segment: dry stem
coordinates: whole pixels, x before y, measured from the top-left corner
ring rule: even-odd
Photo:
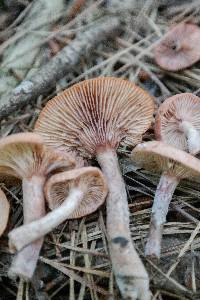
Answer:
[[[13,230],[9,234],[9,244],[11,251],[21,250],[25,246],[34,241],[42,237],[46,234],[50,232],[56,227],[67,219],[74,211],[79,205],[83,198],[83,191],[77,188],[71,190],[69,195],[63,203],[57,208],[40,219],[19,227]]]
[[[190,123],[186,121],[183,121],[180,126],[180,129],[183,130],[183,131],[186,136],[188,145],[188,149],[191,154],[196,155],[200,150],[200,135],[197,129]]]
[[[109,190],[109,194],[107,198],[107,229],[109,240],[110,255],[115,276],[119,288],[124,299],[136,300],[137,299],[146,300],[150,299],[149,288],[149,282],[148,275],[141,260],[140,259],[136,251],[132,242],[129,226],[129,212],[125,185],[120,172],[117,156],[114,150],[106,150],[105,151],[97,154],[97,159],[107,180]]]
[[[45,178],[36,176],[31,177],[33,178],[27,179],[23,179],[23,205],[24,223],[26,224],[40,218],[44,216],[45,212],[45,204],[43,192],[43,189]],[[19,275],[27,280],[31,279],[35,269],[39,255],[39,253],[43,243],[43,238],[29,245],[20,251],[14,259],[10,268],[9,273],[10,276],[14,276]]]
[[[162,236],[163,226],[166,221],[166,217],[173,194],[179,182],[179,181],[175,176],[171,176],[166,174],[162,174],[155,195],[152,210],[150,228],[149,236],[147,242],[145,250],[145,255],[154,258],[159,259],[160,257]]]

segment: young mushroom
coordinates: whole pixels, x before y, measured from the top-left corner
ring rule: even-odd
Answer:
[[[178,71],[189,67],[195,63],[200,59],[200,29],[197,25],[186,23],[181,23],[169,30],[169,31],[162,39],[154,48],[154,56],[157,64],[162,68],[169,71]]]
[[[87,158],[96,157],[107,180],[109,192],[107,199],[107,227],[110,255],[116,280],[121,292],[123,298],[128,299],[135,299],[137,298],[145,300],[149,299],[149,282],[148,275],[136,251],[132,242],[129,226],[129,214],[127,198],[124,182],[119,167],[116,151],[119,145],[125,146],[126,145],[132,146],[141,141],[142,135],[149,127],[151,123],[154,110],[154,103],[152,97],[146,92],[132,83],[118,78],[99,78],[87,80],[73,86],[63,92],[48,103],[41,113],[35,127],[35,131],[42,135],[46,144],[51,147],[68,151],[76,151],[82,156]]]
[[[160,180],[156,190],[152,209],[150,229],[145,251],[145,255],[154,258],[159,259],[160,257],[163,226],[165,224],[169,206],[174,192],[181,179],[188,178],[194,178],[198,179],[200,175],[200,160],[184,151],[178,149],[162,142],[153,141],[140,144],[135,147],[132,152],[131,157],[134,163],[141,167],[156,173],[161,173]]]
[[[45,193],[48,204],[52,212],[37,220],[12,230],[9,234],[9,244],[12,251],[20,250],[31,242],[40,238],[51,231],[56,227],[67,219],[73,219],[85,216],[97,210],[104,202],[107,194],[107,185],[101,171],[95,167],[82,167],[84,168],[75,169],[57,174],[50,177],[45,186]]]
[[[156,118],[155,125],[155,134],[157,139],[178,148],[189,152],[194,155],[200,151],[200,117],[199,119],[200,111],[200,98],[190,93],[183,93],[171,97],[165,100],[163,104],[159,107]]]
[[[0,191],[0,236],[2,235],[6,228],[9,216],[10,208],[10,206],[7,198],[5,194],[2,190],[1,188]]]
[[[0,174],[4,174],[7,176],[13,176],[22,180],[23,196],[23,205],[24,223],[26,224],[42,217],[45,213],[45,204],[43,192],[44,185],[47,177],[50,174],[60,170],[66,170],[74,166],[75,162],[68,156],[59,154],[51,150],[49,150],[43,145],[41,136],[32,133],[21,133],[17,134],[14,134],[0,140]],[[43,242],[42,238],[29,245],[17,254],[12,263],[9,273],[9,276],[18,275],[27,279],[31,278],[35,269],[38,257]]]

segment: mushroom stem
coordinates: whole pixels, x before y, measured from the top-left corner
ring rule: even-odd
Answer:
[[[66,199],[62,204],[51,212],[46,215],[38,220],[34,221],[30,223],[19,227],[13,230],[9,234],[9,244],[11,251],[21,250],[24,247],[30,243],[42,237],[46,234],[50,232],[56,227],[67,219],[74,211],[80,204],[83,198],[84,194],[82,190],[78,188],[73,188],[70,192],[69,196]]]
[[[171,200],[174,192],[180,180],[176,177],[168,174],[163,173],[161,176],[155,195],[152,210],[151,216],[150,229],[148,239],[146,245],[145,251],[145,255],[154,258],[159,259],[160,257],[163,226],[166,221],[166,218]]]
[[[200,135],[196,128],[189,122],[185,121],[184,121],[180,124],[180,128],[184,133],[186,135],[188,147],[189,153],[196,155],[200,150]]]
[[[108,240],[111,260],[116,280],[123,298],[132,300],[139,299],[148,300],[150,299],[149,288],[149,278],[144,266],[137,253],[132,242],[129,226],[129,211],[125,185],[120,170],[116,152],[111,149],[107,149],[103,152],[97,153],[97,159],[107,180],[109,191],[107,199],[107,224]]]
[[[37,176],[33,176],[28,179],[23,179],[23,205],[24,223],[26,224],[42,217],[45,215],[45,204],[43,191],[45,179],[44,177]],[[16,276],[20,276],[27,280],[31,279],[32,276],[36,267],[37,262],[39,255],[43,242],[43,238],[42,238],[29,245],[20,251],[13,260],[12,264],[9,270],[9,274],[11,277]]]

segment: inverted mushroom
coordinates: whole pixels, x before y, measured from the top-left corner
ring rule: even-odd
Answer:
[[[0,190],[0,236],[2,235],[6,228],[9,216],[10,206],[7,198],[5,194],[2,190],[1,188]]]
[[[188,178],[194,178],[198,179],[200,175],[200,160],[184,151],[178,149],[162,142],[153,141],[140,144],[135,147],[132,152],[131,157],[134,163],[141,167],[156,173],[161,173],[160,180],[156,190],[152,209],[150,229],[145,251],[145,255],[154,258],[159,259],[160,257],[162,236],[163,226],[166,221],[166,217],[171,200],[174,192],[181,179]]]
[[[200,58],[200,29],[197,25],[186,23],[181,23],[170,29],[162,39],[154,48],[154,56],[157,63],[160,67],[166,70],[172,71],[176,71],[184,69],[192,65],[197,62]]]
[[[155,125],[155,134],[157,139],[164,142],[183,150],[187,151],[194,155],[200,151],[200,98],[190,93],[183,93],[171,97],[165,100],[163,104],[159,107],[156,118]]]
[[[66,151],[76,151],[85,158],[96,157],[100,165],[107,180],[109,191],[107,202],[107,231],[108,231],[110,255],[116,280],[122,295],[126,299],[149,299],[149,282],[148,275],[133,245],[129,228],[129,214],[127,198],[124,182],[119,167],[116,151],[119,145],[125,146],[127,145],[132,146],[141,141],[142,135],[150,126],[154,109],[154,105],[152,97],[146,92],[132,83],[118,78],[98,78],[84,81],[66,90],[56,97],[47,103],[46,107],[42,111],[36,124],[35,131],[41,135],[48,146]]]
[[[20,133],[18,134],[14,134],[0,140],[0,174],[4,174],[8,176],[13,176],[22,179],[23,193],[23,206],[24,222],[25,224],[44,216],[45,212],[45,205],[43,191],[45,181],[48,175],[59,170],[65,170],[75,165],[74,161],[66,155],[61,155],[51,150],[48,150],[42,143],[42,138],[36,134],[30,133]],[[20,252],[17,255],[14,259],[11,267],[9,273],[11,276],[18,275],[28,279],[32,277],[43,241],[43,238],[29,245]]]
[[[76,219],[87,215],[98,209],[98,207],[102,205],[105,200],[107,193],[107,186],[103,174],[98,168],[92,167],[83,167],[85,168],[76,169],[64,172],[51,176],[45,186],[45,192],[47,201],[49,206],[53,211],[38,220],[32,222],[12,230],[9,234],[9,245],[12,250],[20,250],[31,242],[40,238],[51,231],[56,227],[67,219]]]

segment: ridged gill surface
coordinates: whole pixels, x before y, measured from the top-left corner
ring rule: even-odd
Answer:
[[[42,140],[40,136],[32,133],[21,133],[17,134],[14,134],[0,140],[0,174],[4,174],[8,176],[13,176],[21,179],[26,178],[32,177],[34,175],[39,175],[43,176],[57,169],[65,170],[73,165],[73,159],[70,160],[66,155],[62,155],[46,148],[45,144],[42,144]]]
[[[107,186],[104,177],[102,173],[98,168],[92,167],[84,167],[82,168],[73,170],[57,174],[51,177],[47,183],[45,187],[45,192],[47,200],[51,209],[58,207],[64,200],[66,200],[71,190],[76,188],[81,189],[84,193],[84,197],[80,205],[69,218],[79,218],[87,215],[95,211],[105,200],[107,193]]]
[[[153,142],[148,142],[137,145],[133,150],[131,156],[132,160],[136,165],[155,173],[161,173],[165,172],[169,175],[176,176],[180,179],[185,178],[194,178],[199,181],[200,179],[200,160],[193,156],[183,151],[162,142],[151,141]]]
[[[10,206],[6,196],[2,190],[0,188],[0,236],[2,235],[7,225],[8,220],[9,216]]]
[[[157,139],[171,145],[176,147],[182,150],[186,150],[188,149],[186,136],[185,136],[184,132],[180,130],[181,123],[185,121],[190,123],[194,128],[200,132],[200,98],[190,93],[183,93],[171,97],[164,101],[164,102],[160,107],[157,114],[156,118],[155,127],[155,134]]]
[[[63,149],[67,151],[77,151],[82,155],[87,157],[94,156],[99,147],[109,147],[116,148],[120,143],[124,145],[134,145],[141,141],[142,135],[150,126],[154,109],[154,105],[152,97],[146,92],[128,81],[117,78],[111,78],[98,78],[84,81],[71,87],[60,94],[47,103],[46,107],[42,111],[36,124],[35,131],[43,136],[46,145],[59,149]]]
[[[154,51],[154,56],[157,63],[162,68],[171,71],[177,71],[189,67],[200,59],[200,29],[198,26],[193,24],[182,23],[177,25],[173,28],[169,30],[169,31],[159,43],[155,46]]]

